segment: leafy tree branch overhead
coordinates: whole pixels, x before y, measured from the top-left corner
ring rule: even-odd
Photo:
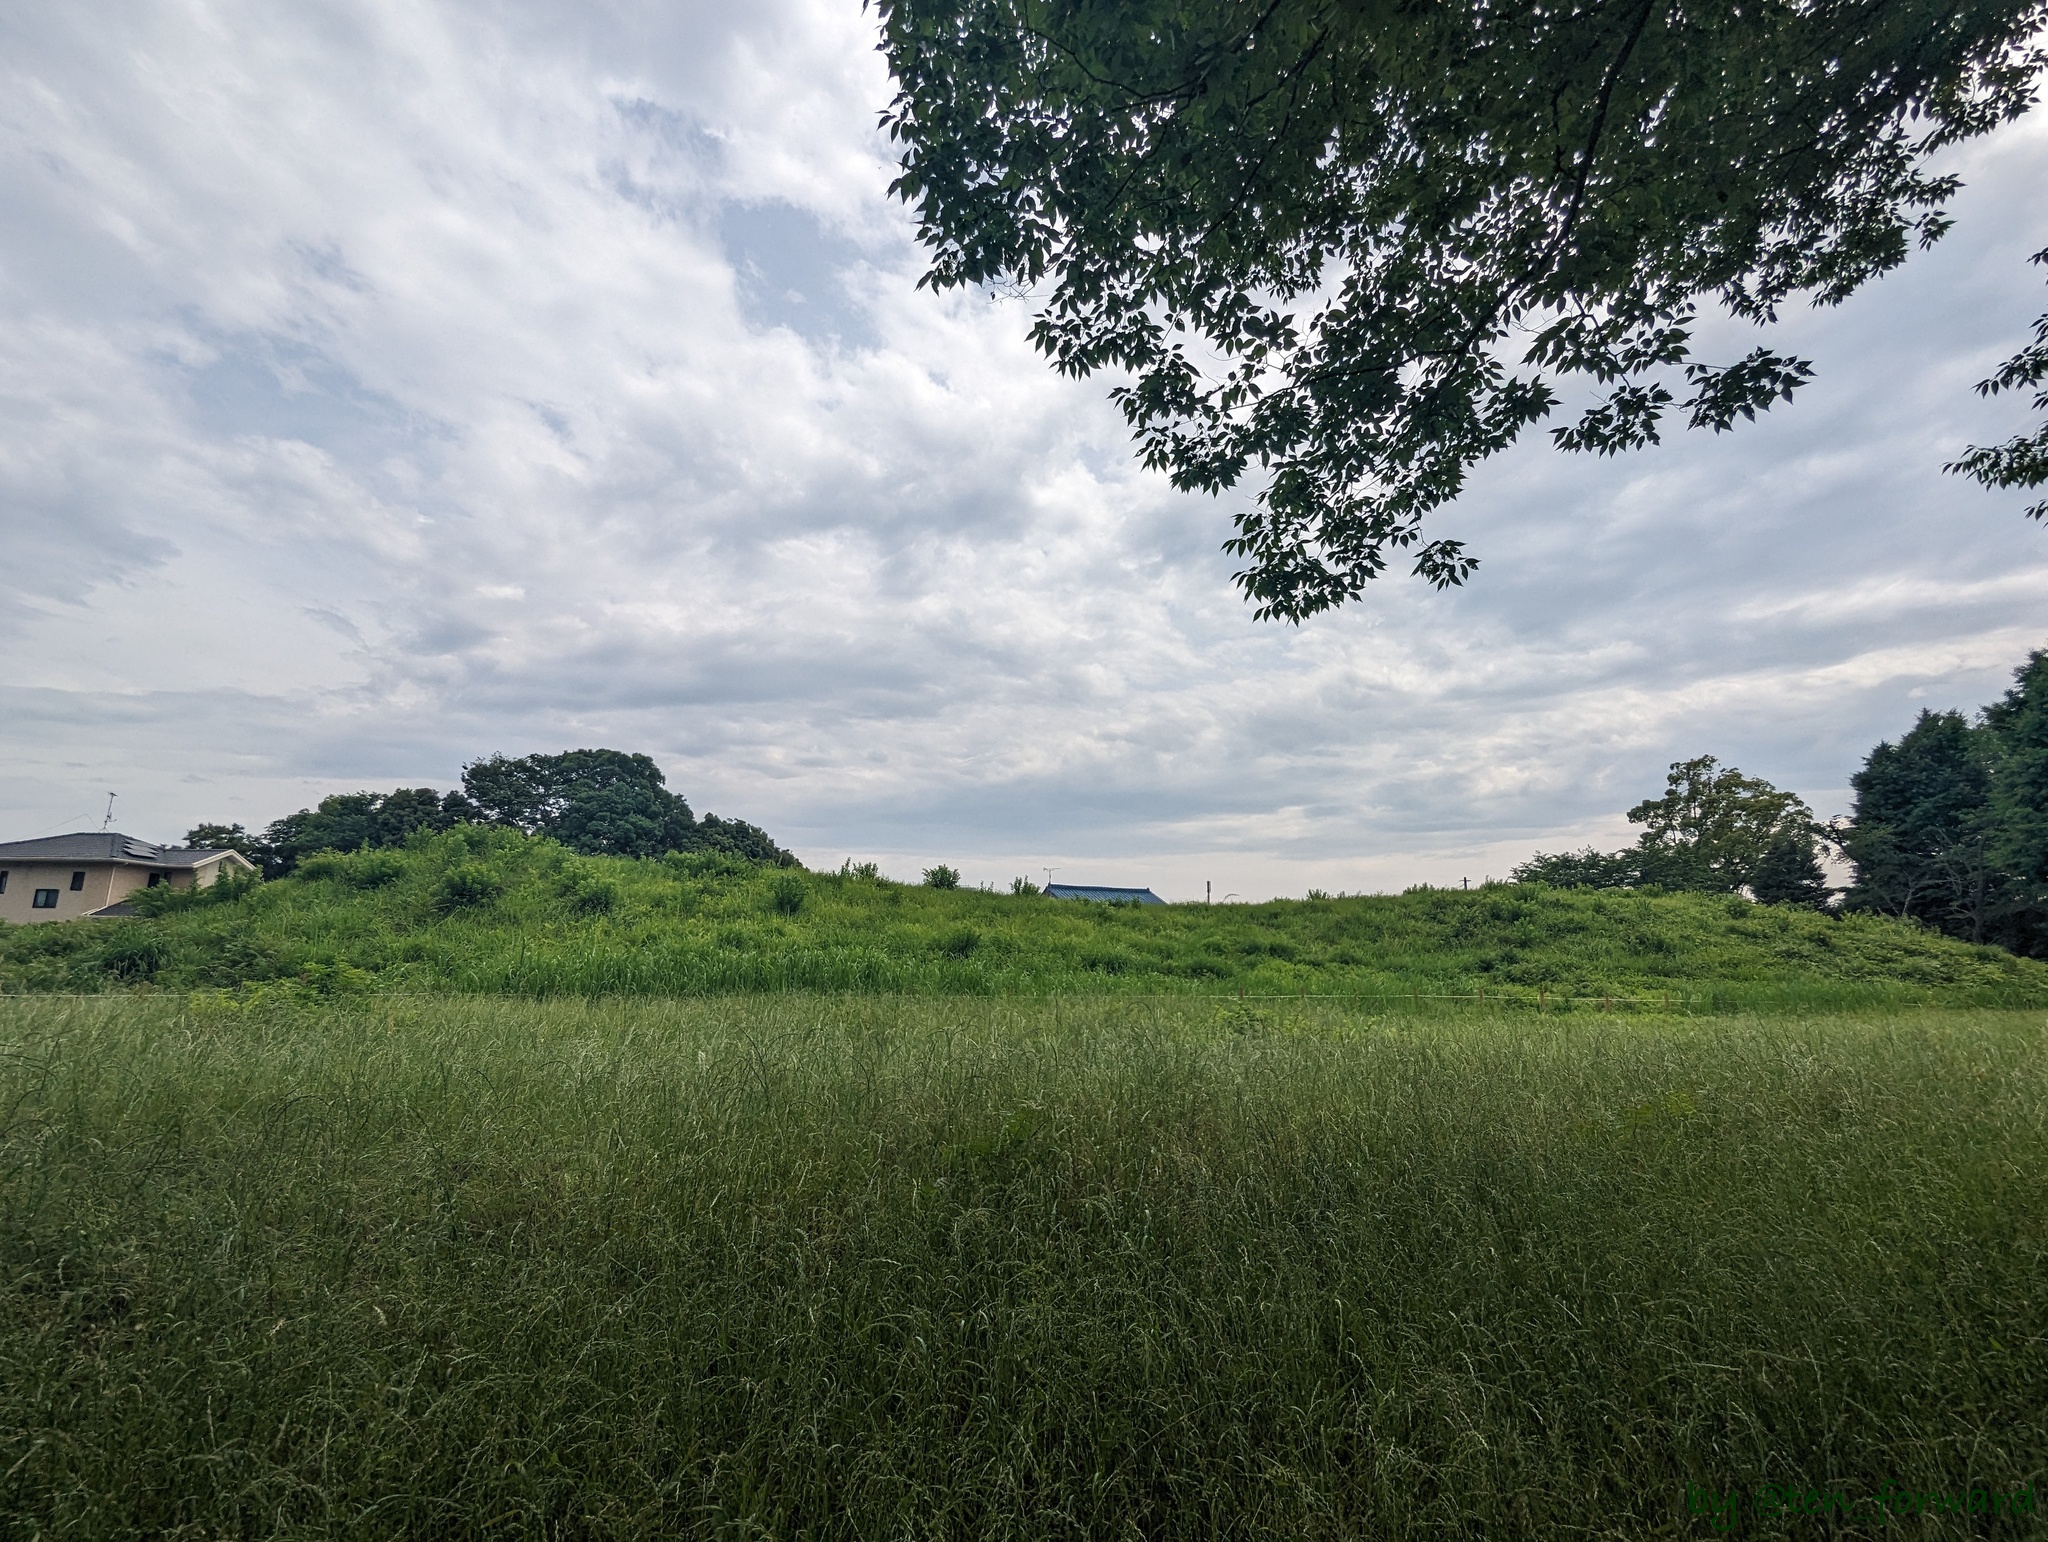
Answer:
[[[1965,474],[1991,488],[2040,487],[2048,484],[2048,420],[2030,434],[2017,435],[2002,445],[1974,448],[1944,469]],[[1980,395],[1991,396],[2010,391],[2037,388],[2032,408],[2048,419],[2048,313],[2035,321],[2033,340],[1976,387]],[[2026,509],[2027,516],[2037,520],[2048,519],[2048,498]],[[2048,265],[2048,248],[2031,258],[2037,264]]]
[[[876,0],[898,93],[882,122],[903,148],[895,192],[916,207],[935,288],[990,285],[1040,293],[1032,339],[1064,374],[1123,373],[1113,391],[1147,463],[1182,489],[1219,493],[1252,476],[1262,483],[1225,547],[1245,562],[1237,579],[1262,616],[1299,620],[1352,599],[1398,555],[1438,586],[1461,583],[1478,559],[1423,521],[1458,494],[1471,467],[1553,413],[1566,379],[1593,383],[1599,400],[1551,434],[1560,448],[1611,453],[1655,442],[1672,412],[1687,426],[1723,431],[1795,393],[1812,366],[1761,345],[1737,359],[1696,360],[1691,335],[1705,306],[1765,325],[1792,299],[1832,305],[1944,233],[1956,178],[1929,169],[1931,154],[2015,118],[2032,105],[2045,0],[1600,0],[1557,8],[1458,0]],[[2007,446],[2002,460],[1961,465],[1988,480],[2043,471]]]

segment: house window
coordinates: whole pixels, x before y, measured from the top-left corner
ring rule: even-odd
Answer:
[[[9,874],[9,870],[0,870],[0,894],[5,894]]]
[[[152,872],[148,875],[147,884],[148,887],[155,887],[164,881],[164,874],[156,872]]]
[[[86,874],[85,870],[76,870],[71,874],[69,886],[70,890],[74,892],[82,891],[85,886]]]
[[[34,891],[32,902],[32,909],[53,909],[57,907],[59,891],[54,888],[42,888]]]

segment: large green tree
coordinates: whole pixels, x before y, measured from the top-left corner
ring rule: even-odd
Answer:
[[[1720,431],[1792,394],[1812,368],[1763,344],[1734,358],[1695,359],[1690,340],[1703,307],[1766,324],[1795,298],[1832,305],[1944,232],[1955,177],[1929,169],[1930,155],[2015,117],[2029,106],[2048,0],[1585,0],[1555,6],[1452,0],[876,0],[898,93],[882,121],[903,147],[896,191],[916,208],[934,287],[1007,286],[1039,296],[1033,341],[1066,374],[1108,372],[1144,459],[1184,490],[1222,491],[1251,476],[1263,483],[1228,544],[1260,616],[1300,619],[1354,597],[1400,553],[1437,585],[1460,583],[1476,562],[1459,541],[1422,528],[1477,463],[1550,414],[1574,380],[1598,396],[1552,434],[1562,448],[1610,453],[1657,440],[1667,414]],[[2027,472],[2017,450],[1980,472]],[[2039,381],[2023,360],[2009,386]]]
[[[1925,712],[1899,742],[1878,744],[1852,779],[1856,799],[1851,817],[1836,826],[1836,839],[1857,870],[1846,905],[1913,918],[1968,940],[1994,942],[2035,957],[2048,953],[2048,650],[2036,650],[2015,671],[2015,684],[1973,722],[1958,711]]]
[[[2007,884],[2000,939],[2016,950],[2038,956],[2048,954],[2048,650],[2036,650],[2015,670],[2015,683],[2001,700],[1984,709],[1984,723],[1998,745],[1992,787],[1992,862]]]
[[[261,863],[260,837],[253,836],[239,823],[201,823],[188,831],[183,839],[186,848],[216,850],[232,850],[255,862]]]
[[[271,823],[249,853],[261,861],[266,878],[288,874],[303,857],[322,850],[353,851],[364,847],[381,848],[400,846],[418,829],[443,830],[472,817],[475,812],[459,793],[441,794],[430,788],[399,788],[387,793],[364,791],[327,796],[313,809],[303,809]]]
[[[689,846],[696,821],[686,801],[666,788],[664,774],[648,755],[604,749],[586,749],[513,758],[495,754],[463,768],[464,794],[477,806],[481,819],[551,836],[590,854],[657,855]]]
[[[1799,797],[1705,755],[1670,766],[1664,796],[1644,801],[1627,811],[1630,822],[1645,826],[1636,850],[1644,881],[1670,888],[1722,891],[1750,888],[1759,899],[1776,902],[1822,903],[1828,895],[1816,856],[1817,826],[1811,811]]]
[[[754,824],[709,814],[697,818],[683,797],[667,790],[664,775],[650,756],[607,749],[581,749],[555,755],[489,756],[463,768],[463,789],[442,794],[426,787],[336,794],[271,824],[246,850],[262,862],[267,877],[282,876],[315,851],[401,846],[418,830],[444,830],[461,823],[499,824],[554,838],[584,855],[660,856],[671,851],[717,851],[759,862],[793,866],[797,860]],[[191,837],[240,834],[240,827],[197,826]]]
[[[599,748],[511,758],[496,754],[464,767],[463,791],[481,821],[511,825],[533,834],[546,834],[585,854],[657,856],[673,851],[721,851],[755,861],[794,866],[796,859],[755,825],[710,814],[697,818],[681,795],[668,791],[663,773],[648,755]]]
[[[1989,861],[1993,829],[1991,794],[1996,748],[1995,736],[1955,711],[1923,711],[1912,729],[1896,742],[1880,742],[1851,779],[1854,801],[1850,819],[1836,827],[1835,840],[1855,866],[1856,878],[1844,901],[1848,907],[1919,920],[1982,941],[1994,883]]]
[[[1651,885],[1672,889],[1730,893],[1745,889],[1760,902],[1820,907],[1832,896],[1819,857],[1819,828],[1809,807],[1797,796],[1718,762],[1714,756],[1702,756],[1670,765],[1664,794],[1631,807],[1627,819],[1644,827],[1634,846],[1608,855],[1591,848],[1576,853],[1538,854],[1511,872],[1516,881],[1546,883],[1556,887],[1624,888]]]

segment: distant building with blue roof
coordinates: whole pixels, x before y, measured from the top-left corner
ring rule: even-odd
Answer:
[[[1047,897],[1057,899],[1077,899],[1104,902],[1121,902],[1158,905],[1166,903],[1146,887],[1122,887],[1051,883],[1043,890]]]

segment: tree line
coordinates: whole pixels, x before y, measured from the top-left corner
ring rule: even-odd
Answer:
[[[284,876],[315,851],[399,847],[417,831],[442,831],[460,824],[495,825],[553,838],[580,854],[655,857],[671,852],[716,851],[767,864],[795,867],[797,859],[754,824],[710,814],[695,815],[684,797],[667,789],[664,775],[650,756],[607,749],[581,749],[513,758],[498,754],[464,765],[461,788],[443,793],[427,787],[336,794],[276,821],[254,836],[239,824],[199,824],[186,834],[188,845],[238,850],[260,865],[266,877]]]
[[[1619,852],[1580,851],[1537,855],[1512,871],[1513,878],[1561,887],[1660,888],[1746,893],[1758,901],[1883,914],[1913,920],[1971,942],[1999,944],[2025,956],[2048,956],[2048,648],[2031,653],[2002,698],[1970,717],[1957,710],[1924,710],[1905,736],[1876,745],[1852,778],[1851,814],[1823,823],[1801,799],[1706,756],[1671,765],[1665,794],[1628,810],[1629,821],[1645,827],[1634,845]],[[1821,856],[1831,847],[1851,864],[1853,881],[1840,891],[1827,884]]]

